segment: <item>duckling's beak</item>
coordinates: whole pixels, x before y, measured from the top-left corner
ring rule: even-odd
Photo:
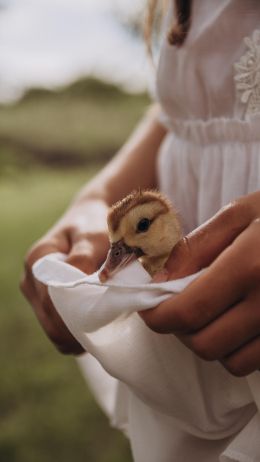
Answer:
[[[123,240],[117,241],[119,242],[112,243],[105,262],[104,263],[99,272],[99,278],[102,283],[106,282],[109,278],[123,266],[137,259],[140,255],[140,249],[133,248],[126,245]]]

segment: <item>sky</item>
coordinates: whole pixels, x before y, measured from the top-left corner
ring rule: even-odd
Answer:
[[[0,0],[0,6],[5,5],[0,11],[0,100],[7,101],[18,96],[27,88],[33,86],[42,86],[51,87],[65,84],[83,75],[93,75],[119,84],[131,91],[142,91],[147,85],[148,81],[149,67],[144,45],[140,39],[134,37],[119,21],[115,12],[125,15],[134,14],[137,10],[140,15],[145,3],[141,0]]]

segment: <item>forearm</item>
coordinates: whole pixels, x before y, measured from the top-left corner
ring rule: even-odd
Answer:
[[[158,108],[152,107],[144,117],[130,138],[111,161],[86,185],[81,190],[74,199],[61,218],[47,234],[48,235],[65,228],[68,236],[76,234],[74,238],[78,239],[83,235],[89,239],[96,241],[102,235],[107,235],[107,224],[106,219],[108,210],[111,205],[135,189],[142,188],[153,188],[157,186],[156,181],[156,160],[159,148],[167,132],[163,126],[158,122]]]
[[[75,202],[77,203],[88,199],[101,200],[109,206],[136,188],[153,188],[157,186],[156,177],[156,159],[159,148],[166,134],[166,129],[158,122],[156,109],[152,108],[148,112],[130,138],[111,161],[108,164],[91,182],[82,189],[76,198]]]
[[[49,253],[60,252],[66,255],[66,262],[77,267],[88,274],[95,272],[100,267],[104,260],[109,247],[106,218],[109,206],[132,190],[139,187],[148,188],[156,186],[156,157],[161,143],[166,133],[165,129],[156,121],[156,114],[149,113],[130,139],[111,162],[88,184],[80,192],[57,223],[31,248],[26,257],[24,278],[21,287],[24,294],[33,306],[37,316],[46,333],[59,350],[63,352],[77,354],[82,352],[82,348],[72,336],[58,315],[49,298],[46,289],[33,278],[32,265],[40,258]]]

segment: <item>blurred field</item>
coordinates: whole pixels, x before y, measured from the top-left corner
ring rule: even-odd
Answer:
[[[107,420],[95,404],[77,367],[73,358],[63,357],[56,352],[44,335],[36,320],[32,311],[20,294],[18,288],[24,254],[33,241],[42,235],[62,212],[75,191],[96,171],[98,167],[121,143],[142,113],[148,101],[147,96],[133,97],[125,96],[112,88],[104,88],[105,95],[88,96],[89,90],[84,88],[84,97],[71,88],[67,94],[65,90],[59,94],[33,92],[17,105],[0,109],[0,237],[1,247],[0,286],[1,300],[0,323],[2,376],[0,383],[0,462],[45,462],[54,461],[72,462],[129,462],[131,458],[127,441],[120,433],[109,428]]]
[[[73,166],[84,163],[104,161],[109,159],[124,141],[149,102],[147,95],[134,96],[124,93],[119,89],[111,85],[101,83],[93,79],[85,79],[77,82],[67,87],[55,92],[37,89],[29,91],[20,103],[8,106],[0,106],[0,163],[12,162],[22,166],[31,162],[56,165]]]

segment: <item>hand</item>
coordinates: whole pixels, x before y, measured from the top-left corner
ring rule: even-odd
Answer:
[[[156,308],[140,313],[143,319],[149,327],[158,332],[176,334],[181,341],[197,355],[206,360],[219,360],[228,371],[236,376],[245,376],[260,368],[260,191],[242,198],[224,208],[211,219],[182,240],[173,251],[166,265],[169,275],[169,279],[176,279],[197,272],[203,268],[207,268],[203,274],[186,288],[181,294],[164,302]]]
[[[106,222],[107,208],[104,203],[100,201],[89,200],[75,204],[55,226],[41,239],[34,245],[27,255],[25,263],[25,271],[21,287],[23,293],[33,307],[39,321],[47,335],[57,348],[61,352],[65,354],[79,354],[84,351],[82,347],[71,334],[55,309],[49,297],[46,287],[34,279],[32,272],[32,266],[38,259],[50,253],[57,252],[61,252],[67,255],[66,262],[73,265],[87,273],[91,273],[97,270],[105,258],[109,244],[106,229],[107,227]]]

